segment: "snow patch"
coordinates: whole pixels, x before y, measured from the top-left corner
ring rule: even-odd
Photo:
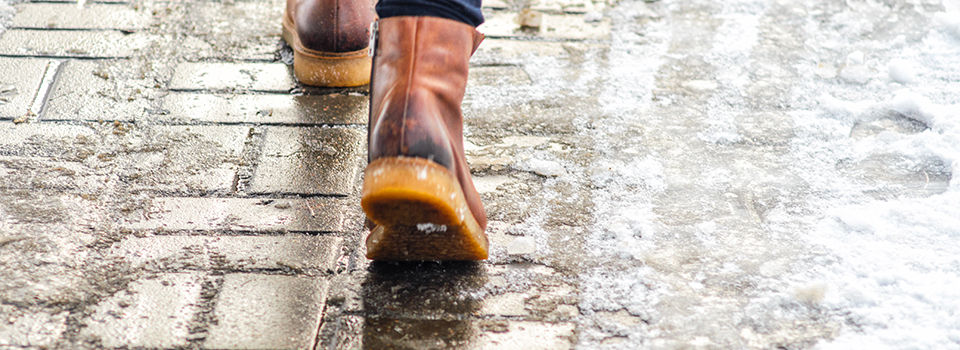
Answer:
[[[867,83],[871,78],[873,74],[866,66],[862,65],[847,65],[839,72],[839,77],[846,82],[853,84],[858,84],[862,85]]]
[[[649,313],[649,306],[658,303],[659,294],[651,286],[644,283],[652,269],[648,267],[642,267],[637,269],[627,270],[615,270],[599,268],[589,271],[585,277],[582,295],[590,296],[581,301],[580,307],[589,314],[601,311],[615,311],[623,309],[631,315],[649,320],[655,316]]]
[[[902,59],[898,59],[890,62],[888,66],[888,74],[891,80],[903,84],[908,84],[914,82],[916,79],[916,70],[911,62]]]
[[[507,254],[513,256],[522,256],[534,254],[536,251],[537,246],[534,237],[521,236],[520,237],[516,237],[508,244],[507,249]]]
[[[954,10],[938,14],[935,18],[939,25],[941,30],[959,40],[960,40],[960,9],[954,9]],[[948,1],[945,5],[949,3]]]
[[[539,175],[549,177],[556,177],[564,175],[567,173],[564,167],[559,162],[548,160],[535,158],[531,158],[521,163],[518,167],[520,170],[532,172]]]
[[[586,315],[617,313],[643,318],[649,326],[598,322],[600,330],[585,327],[579,342],[587,348],[612,335],[623,338],[622,348],[656,347],[657,341],[687,333],[683,322],[701,320],[670,313],[669,306],[702,315],[723,310],[716,295],[705,294],[718,284],[757,286],[739,307],[745,328],[739,333],[755,347],[775,347],[764,330],[822,328],[810,340],[838,335],[818,345],[825,348],[951,348],[960,342],[960,251],[960,167],[960,90],[956,83],[960,57],[960,13],[950,8],[939,24],[930,22],[930,13],[908,11],[879,2],[840,2],[794,7],[808,16],[804,49],[786,49],[783,60],[810,55],[810,59],[793,67],[759,67],[755,62],[777,53],[765,39],[780,36],[781,26],[769,26],[766,9],[791,2],[723,2],[715,19],[722,19],[711,51],[702,55],[717,75],[695,75],[681,86],[709,99],[696,138],[722,146],[742,140],[737,119],[756,102],[783,97],[782,111],[795,124],[781,129],[791,133],[787,160],[752,158],[731,160],[731,165],[706,165],[687,180],[668,157],[688,155],[658,154],[637,161],[621,154],[633,144],[617,139],[624,128],[657,120],[656,107],[643,87],[657,86],[649,72],[661,69],[660,23],[652,22],[643,31],[646,47],[631,47],[633,36],[618,19],[632,21],[632,3],[621,4],[610,54],[609,89],[599,94],[609,118],[596,131],[596,149],[606,153],[589,169],[594,191],[595,218],[598,224],[585,240],[591,258],[603,262],[582,276],[581,311]],[[893,178],[886,169],[867,169],[856,175],[843,174],[838,167],[889,154],[923,179],[925,161],[943,162],[951,188],[942,194],[901,195],[882,186],[897,187],[912,179]],[[671,217],[670,205],[726,213],[756,212],[762,227],[758,232],[734,232],[726,217]],[[683,186],[729,187],[729,197],[742,199],[730,207],[714,206],[715,200],[670,195],[683,192]],[[851,137],[854,125],[892,119],[918,126],[900,129],[883,127]],[[771,194],[741,187],[745,184],[769,186]],[[698,345],[718,340],[687,337]],[[645,52],[647,57],[629,57],[630,50]],[[730,179],[745,174],[758,174],[754,179]],[[670,98],[657,96],[660,105],[670,105]],[[784,78],[791,86],[780,95]],[[670,166],[668,180],[660,163]],[[780,173],[767,164],[786,167]],[[663,3],[669,10],[683,5]],[[748,253],[769,250],[768,256]],[[743,246],[730,247],[739,238]]]
[[[960,104],[939,104],[914,90],[896,90],[888,100],[870,101],[849,101],[827,98],[822,105],[828,116],[842,114],[842,121],[864,121],[893,113],[923,123],[929,130],[916,133],[886,132],[854,142],[850,146],[856,157],[893,153],[918,161],[933,158],[943,162],[949,168],[950,184],[946,192],[923,198],[896,198],[884,200],[862,198],[831,208],[808,239],[813,243],[827,247],[841,261],[828,267],[823,277],[828,285],[826,293],[797,290],[799,300],[822,299],[825,307],[848,310],[858,330],[845,330],[836,339],[820,343],[822,348],[862,347],[867,343],[896,348],[939,348],[955,346],[960,335],[960,305],[956,302],[960,297],[960,243],[960,166]],[[900,75],[891,71],[893,80],[906,80],[892,75]]]

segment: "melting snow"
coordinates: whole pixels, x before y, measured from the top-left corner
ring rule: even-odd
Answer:
[[[600,95],[607,116],[594,131],[600,155],[589,172],[593,184],[596,225],[586,240],[591,259],[600,262],[582,275],[580,343],[586,347],[607,346],[615,348],[694,346],[787,347],[816,345],[822,348],[956,348],[960,341],[960,178],[960,1],[944,1],[945,12],[913,2],[893,6],[883,2],[775,3],[745,0],[719,3],[722,11],[710,11],[713,20],[720,20],[710,53],[685,52],[684,31],[671,31],[688,18],[665,16],[686,2],[660,2],[649,6],[663,11],[665,20],[635,23],[650,12],[642,2],[621,3],[613,14],[615,26],[605,91]],[[689,120],[703,126],[693,142],[681,135],[662,141],[674,146],[642,151],[640,157],[626,156],[620,150],[638,148],[639,141],[623,139],[624,129],[638,124],[650,128],[676,125],[657,112],[685,102],[672,95],[654,97],[652,92],[672,82],[663,80],[680,60],[709,63],[716,81],[694,73],[679,86],[709,97],[701,120]],[[781,85],[787,98],[769,114],[784,116],[784,120],[746,119],[754,112],[753,100],[770,101]],[[795,47],[772,48],[770,42],[790,42],[780,30],[798,30],[805,40]],[[774,11],[795,11],[799,23],[769,23]],[[699,186],[721,193],[723,197],[683,198]],[[737,224],[743,210],[757,215],[756,225]],[[730,152],[724,164],[697,164],[713,160],[711,152]],[[783,154],[770,154],[781,147],[771,133],[787,133]],[[766,128],[747,136],[744,119]],[[734,151],[748,146],[759,149],[749,156]],[[661,138],[670,131],[658,130],[641,135]],[[639,323],[626,322],[631,317],[644,319]],[[689,211],[703,216],[680,217]],[[792,63],[773,66],[763,61]]]

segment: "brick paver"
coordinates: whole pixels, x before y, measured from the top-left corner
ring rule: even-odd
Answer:
[[[15,6],[17,13],[10,25],[11,28],[32,29],[115,29],[131,31],[143,29],[151,23],[151,16],[143,10],[138,10],[122,4],[100,4],[94,3],[79,7],[74,4],[66,3],[23,3]]]
[[[315,273],[322,273],[335,270],[336,261],[341,253],[342,238],[290,234],[277,236],[172,236],[136,237],[127,238],[115,246],[115,254],[127,257],[130,263],[151,270],[173,270],[177,269],[243,271],[274,270],[289,270],[295,272],[311,271]]]
[[[272,231],[325,232],[341,232],[354,227],[346,221],[345,213],[355,210],[352,203],[346,200],[334,198],[319,198],[299,199],[217,198],[163,197],[153,200],[146,219],[129,223],[127,227],[131,229],[142,230],[177,231],[182,230],[222,230],[255,232]]]
[[[0,131],[6,136],[0,139],[0,150],[7,155],[39,156],[56,159],[77,161],[93,153],[88,146],[88,142],[92,142],[97,132],[88,126],[72,125],[35,124],[33,123],[17,124],[8,121],[0,123]]]
[[[363,152],[362,143],[367,135],[363,132],[355,129],[310,127],[310,128],[273,127],[266,131],[264,148],[260,160],[260,165],[254,173],[250,189],[251,193],[283,193],[345,195],[352,194],[361,171]]]
[[[280,63],[184,63],[177,66],[169,86],[173,90],[246,90],[285,93],[295,87],[295,83],[287,65]]]
[[[24,29],[12,29],[6,31],[0,38],[0,55],[21,56],[27,57],[32,56],[67,58],[121,58],[134,56],[147,48],[151,39],[148,35],[135,33],[128,34],[118,30],[90,31],[55,31]]]
[[[156,74],[149,65],[141,61],[123,59],[119,60],[68,60],[62,65],[56,83],[50,92],[43,114],[43,120],[124,121],[133,121],[146,118],[154,107],[149,97],[157,92],[155,80],[145,74]]]
[[[159,119],[179,123],[204,122],[227,123],[244,123],[274,125],[314,125],[365,124],[368,120],[363,108],[369,102],[367,96],[353,94],[303,95],[271,94],[240,95],[189,93],[171,93],[163,98],[162,107],[165,113]]]
[[[3,78],[0,81],[0,102],[0,120],[16,119],[25,116],[33,103],[38,89],[49,61],[44,59],[25,58],[23,59],[0,59],[0,74]]]
[[[209,329],[209,333],[203,345],[207,348],[266,349],[293,348],[308,349],[313,347],[320,324],[320,318],[326,296],[327,283],[320,278],[251,274],[230,274],[225,277],[223,288],[218,298],[215,314],[219,321]]]
[[[187,345],[188,327],[196,311],[201,289],[201,279],[196,273],[177,273],[146,277],[133,282],[129,290],[114,295],[93,308],[93,314],[85,320],[84,335],[98,340],[104,347],[162,347],[167,348]]]

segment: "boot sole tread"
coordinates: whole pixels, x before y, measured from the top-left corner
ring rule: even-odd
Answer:
[[[458,181],[448,169],[426,159],[407,157],[391,157],[374,160],[366,167],[361,203],[363,210],[375,225],[367,239],[367,257],[374,260],[412,261],[482,260],[488,258],[488,241],[468,206]]]

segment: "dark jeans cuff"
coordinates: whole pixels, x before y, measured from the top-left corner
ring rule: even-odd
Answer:
[[[481,0],[380,0],[376,6],[377,13],[380,18],[384,18],[400,16],[428,16],[445,18],[459,21],[476,27],[483,23],[484,20],[481,9]]]

